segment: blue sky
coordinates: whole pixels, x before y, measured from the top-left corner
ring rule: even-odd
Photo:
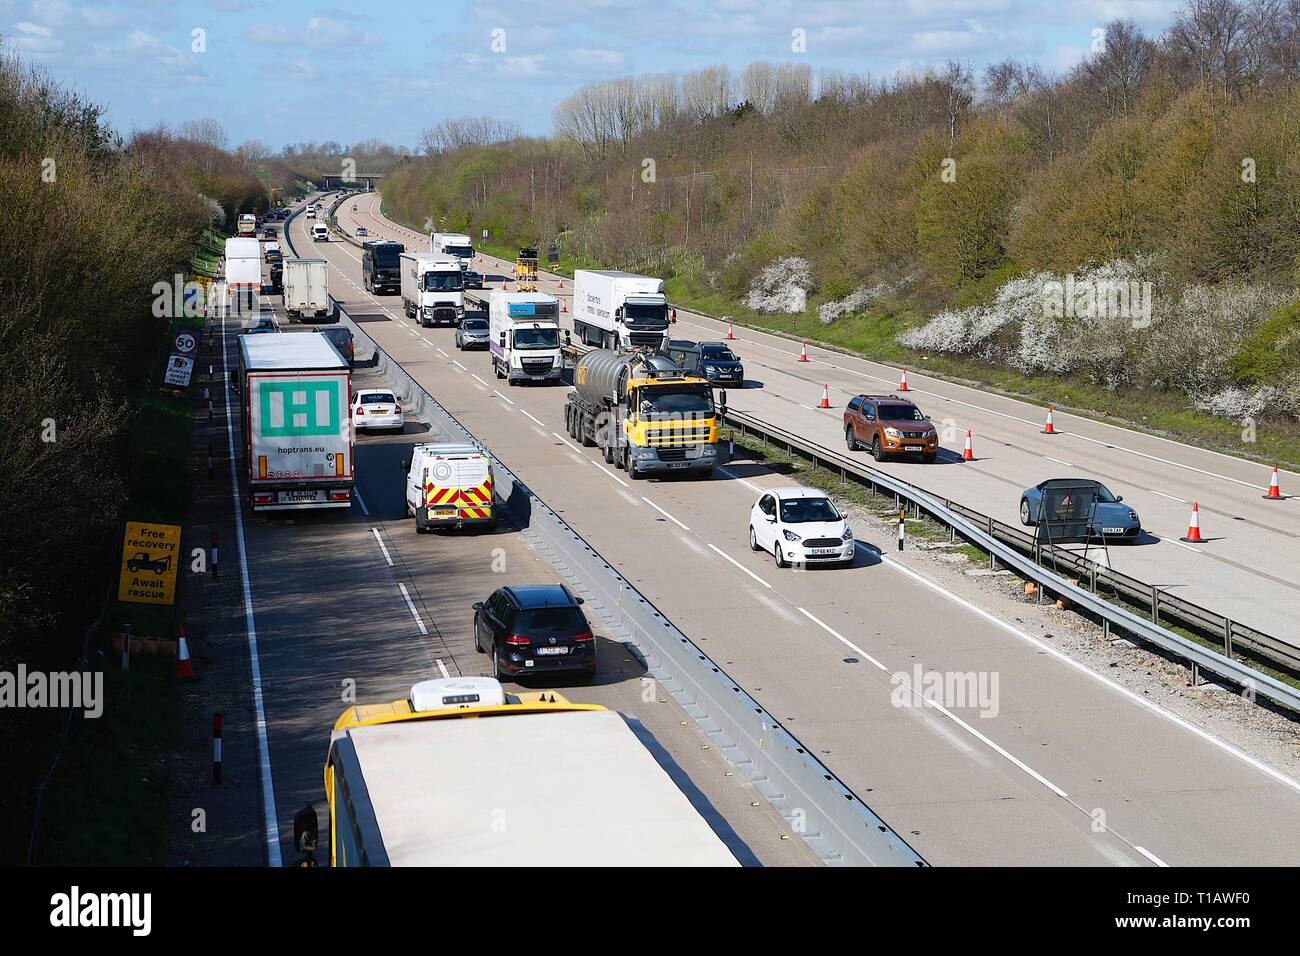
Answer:
[[[286,142],[335,140],[346,145],[371,137],[414,148],[420,130],[446,117],[488,115],[514,121],[530,134],[550,131],[552,106],[584,84],[628,73],[682,72],[722,62],[737,69],[754,60],[795,61],[882,76],[920,70],[955,57],[977,68],[1010,56],[1060,71],[1076,63],[1089,49],[1094,29],[1117,17],[1130,17],[1151,34],[1162,32],[1182,3],[1177,0],[753,0],[610,0],[373,2],[278,0],[0,0],[0,32],[18,53],[108,108],[111,123],[122,132],[211,115],[226,126],[233,146],[254,137],[277,149]],[[791,52],[793,30],[804,30],[807,52]]]

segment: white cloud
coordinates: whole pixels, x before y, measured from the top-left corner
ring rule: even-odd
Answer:
[[[26,21],[16,23],[14,28],[21,33],[28,35],[47,38],[52,37],[53,33],[51,29]]]

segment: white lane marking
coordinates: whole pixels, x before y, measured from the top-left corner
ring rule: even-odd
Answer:
[[[516,403],[498,390],[493,388],[494,393],[503,399],[513,407]]]
[[[648,498],[641,496],[642,500],[681,528],[686,531],[690,531],[689,527],[676,518],[664,509],[656,504]]]
[[[1157,867],[1168,868],[1168,864],[1143,847],[1134,845],[1134,849],[1145,857],[1153,862]]]
[[[599,463],[591,460],[590,463],[596,466],[600,470],[626,489],[627,485],[622,479]],[[590,461],[587,459],[582,459],[585,461]]]
[[[399,582],[398,586],[415,621],[421,634],[427,636],[428,631],[415,606],[404,583]]]
[[[1161,539],[1192,552],[1200,554],[1204,552],[1200,549],[1195,548],[1183,542],[1171,538],[1167,539]]]
[[[1187,503],[1186,499],[1184,499],[1155,490],[1151,490],[1150,493],[1160,496],[1179,503]]]
[[[394,563],[389,552],[384,543],[377,528],[371,528],[372,533],[379,546],[388,565],[392,567]]]
[[[366,505],[359,488],[354,485],[354,491],[359,505],[365,516],[370,516],[370,513]]]
[[[1020,629],[911,569],[882,553],[881,559],[883,563],[989,622],[1075,670],[1088,676],[1147,710],[1160,716],[1299,794],[1300,783],[1258,759],[1247,754],[1194,724],[1095,671],[1056,648],[1037,639]]]
[[[1051,461],[1070,467],[1079,467],[1075,463],[1051,457],[1052,456],[1042,456],[1047,460]]]
[[[521,408],[521,412],[539,426],[545,429],[545,424],[525,409]]]
[[[711,543],[708,543],[708,547],[745,573],[747,575],[757,581],[765,587],[769,589],[773,589],[772,585]]]
[[[449,357],[449,353],[445,352],[442,348],[435,346],[435,350],[444,357]]]
[[[575,452],[570,452],[570,456],[573,461],[579,464],[586,464],[587,460]]]
[[[576,446],[575,446],[563,436],[559,434],[552,431],[551,434],[557,438],[567,446],[576,450]]]
[[[882,671],[889,672],[884,664],[844,637],[810,612],[801,606],[796,606],[797,610],[836,639],[870,662]]]
[[[737,481],[756,492],[762,493],[762,488],[747,479],[738,476],[728,469],[718,465],[717,470],[731,479]]]
[[[463,371],[469,371],[466,367],[457,360],[452,360],[454,366],[459,368]]]
[[[471,373],[472,377],[482,384],[484,386],[490,388],[489,383],[484,380],[479,376],[475,373]]]
[[[421,342],[424,346],[428,348],[433,349],[434,347],[431,342],[425,339],[421,338]]]
[[[282,866],[278,820],[269,747],[255,619],[246,554],[239,480],[235,450],[230,394],[230,388],[222,388],[225,395],[226,426],[231,475],[232,497],[244,608],[245,625],[251,672],[259,768],[263,805],[263,824],[268,866],[275,868]],[[229,368],[227,359],[225,321],[221,322],[221,335],[223,367]]]
[[[447,678],[450,676],[447,667],[441,658],[436,659],[436,664],[443,678]]]

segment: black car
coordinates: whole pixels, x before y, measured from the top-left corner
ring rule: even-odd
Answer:
[[[583,602],[562,585],[533,585],[499,588],[485,601],[474,604],[474,639],[476,651],[489,654],[496,679],[523,677],[540,672],[576,672],[592,676],[596,674],[597,656],[592,630],[579,606]]]
[[[703,374],[712,385],[742,387],[744,382],[744,368],[738,358],[724,342],[700,343],[684,340],[670,340],[666,353],[677,365],[685,370]]]
[[[464,287],[467,289],[474,289],[481,290],[483,287],[483,279],[481,274],[473,270],[467,270],[464,274]]]
[[[319,328],[315,330],[329,339],[351,366],[354,360],[354,343],[351,331],[344,327],[333,327],[329,328]]]

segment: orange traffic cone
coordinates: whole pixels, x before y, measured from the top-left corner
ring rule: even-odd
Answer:
[[[905,391],[909,390],[907,382],[907,374],[904,368],[901,372],[900,383],[898,387],[900,391]]]
[[[1268,499],[1281,500],[1282,496],[1280,492],[1278,467],[1274,464],[1268,491],[1264,497]]]
[[[1046,421],[1042,434],[1056,434],[1053,418],[1053,410],[1052,406],[1048,406]]]
[[[809,362],[806,350],[806,343],[802,343],[801,352],[798,362]]]
[[[726,340],[734,340],[734,336],[732,323],[729,320],[728,325],[728,330],[726,336]]]
[[[567,306],[564,304],[562,304],[561,312],[563,313],[567,313]]]
[[[963,455],[963,461],[974,461],[972,441],[972,432],[968,429],[966,433]]]
[[[179,626],[178,631],[178,653],[176,666],[173,678],[178,681],[192,681],[197,680],[198,676],[194,670],[191,660],[184,626]]]
[[[1200,531],[1199,518],[1199,506],[1198,502],[1194,502],[1193,509],[1190,520],[1189,528],[1186,536],[1179,540],[1191,543],[1198,543],[1202,542]]]
[[[823,392],[818,408],[830,408],[828,385],[823,384]]]

